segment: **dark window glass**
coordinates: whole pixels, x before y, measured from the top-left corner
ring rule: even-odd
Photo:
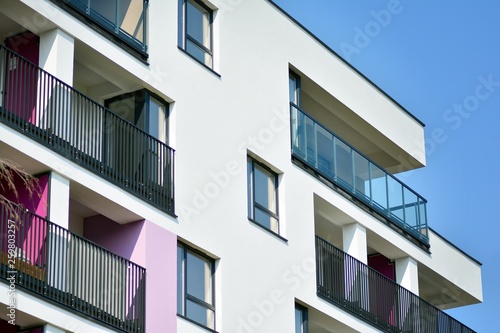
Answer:
[[[308,315],[307,308],[304,307],[296,303],[295,308],[295,333],[307,333],[309,332],[308,325]]]
[[[215,330],[214,286],[213,285],[214,261],[210,258],[194,250],[183,244],[178,243],[178,278],[177,282],[178,286],[178,290],[177,305],[179,314],[201,325]]]
[[[267,228],[276,233],[279,233],[278,202],[277,185],[277,175],[266,167],[250,158],[248,158],[248,213],[251,220]]]
[[[199,61],[211,68],[213,64],[212,57],[212,24],[213,14],[212,10],[200,2],[193,0],[182,0],[182,19],[181,17],[183,35],[181,42],[184,50]]]

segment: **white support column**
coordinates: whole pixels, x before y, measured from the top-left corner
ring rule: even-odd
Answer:
[[[352,223],[343,227],[343,250],[350,255],[364,263],[367,264],[367,247],[366,228],[358,223]]]
[[[47,281],[50,286],[62,291],[66,291],[67,266],[68,246],[70,239],[65,231],[55,227],[51,227],[47,239],[47,268],[48,274]],[[69,213],[70,181],[52,170],[49,179],[49,221],[69,231]]]
[[[69,214],[70,184],[69,180],[55,172],[51,172],[49,179],[49,212],[48,216],[50,221],[64,228],[69,229]]]
[[[38,98],[38,104],[37,106],[40,126],[59,138],[69,142],[73,133],[67,128],[71,124],[72,112],[72,93],[65,86],[45,75],[41,75],[39,79]],[[39,66],[57,79],[72,87],[73,85],[74,61],[74,39],[63,31],[59,29],[54,29],[40,34],[40,43]]]
[[[40,48],[39,63],[41,68],[60,79],[67,84],[73,86],[74,57],[74,39],[63,31],[59,29],[55,29],[42,33],[40,36]]]
[[[405,288],[409,290],[419,296],[418,268],[418,264],[417,261],[410,257],[406,257],[404,258],[396,259],[395,263],[396,271],[396,282]]]
[[[65,333],[66,331],[62,329],[56,327],[49,324],[46,324],[44,328],[44,333]]]

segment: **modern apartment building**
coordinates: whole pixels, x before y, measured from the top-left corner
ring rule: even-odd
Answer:
[[[475,332],[442,310],[482,302],[481,264],[434,231],[426,215],[427,201],[393,174],[425,166],[424,124],[269,0],[3,0],[0,9],[0,158],[12,160],[38,179],[38,189],[32,197],[21,178],[14,179],[18,195],[5,187],[0,211],[0,332],[9,332],[248,333],[316,333],[387,332],[454,333]]]

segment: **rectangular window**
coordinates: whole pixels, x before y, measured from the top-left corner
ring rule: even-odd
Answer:
[[[309,332],[308,325],[308,313],[307,308],[304,307],[296,303],[295,308],[295,333],[307,333]]]
[[[177,293],[177,300],[178,314],[193,322],[210,329],[215,330],[214,281],[213,277],[215,265],[214,260],[199,252],[179,242],[177,253],[178,258]]]
[[[293,72],[290,71],[289,78],[289,96],[290,102],[296,105],[296,106],[301,107],[301,81],[299,76]]]
[[[247,162],[248,182],[248,215],[249,219],[270,230],[279,235],[278,199],[278,175],[262,164],[249,157]]]
[[[196,0],[181,0],[182,4],[181,29],[182,33],[181,46],[184,50],[198,61],[211,68],[213,67],[212,33],[213,11],[203,3]]]

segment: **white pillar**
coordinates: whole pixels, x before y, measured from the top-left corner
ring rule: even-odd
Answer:
[[[49,31],[45,32],[40,35],[40,45],[39,64],[41,68],[53,75],[67,84],[73,86],[74,57],[74,38],[59,29],[54,29]]]
[[[347,225],[343,226],[343,250],[347,253],[353,257],[366,264],[367,264],[367,247],[366,228],[358,223],[354,223]]]
[[[419,296],[418,268],[418,264],[416,260],[410,257],[406,257],[404,258],[396,259],[395,263],[396,267],[396,282],[405,288],[409,290]]]
[[[49,178],[49,212],[48,216],[50,221],[64,228],[69,229],[69,210],[70,188],[70,181],[57,173],[52,171]]]
[[[43,75],[39,78],[38,99],[38,104],[37,106],[40,126],[59,138],[69,142],[72,134],[68,129],[69,124],[71,124],[72,111],[72,93],[65,86]],[[55,29],[42,33],[40,36],[39,66],[50,74],[71,87],[73,86],[74,59],[74,39],[63,31],[59,29]]]

